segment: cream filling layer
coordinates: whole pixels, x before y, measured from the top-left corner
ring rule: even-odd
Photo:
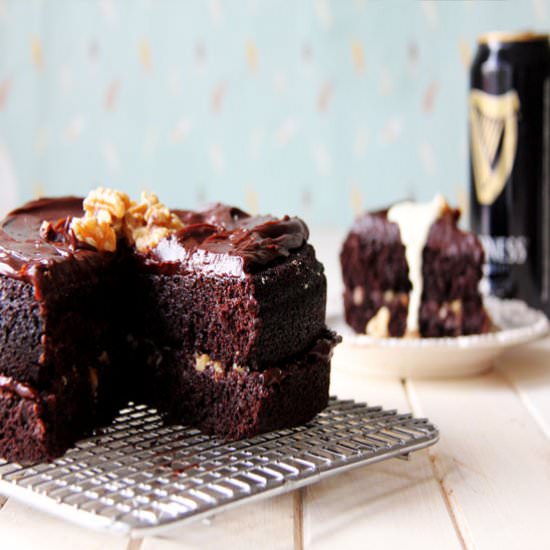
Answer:
[[[409,277],[412,287],[409,297],[409,303],[407,321],[407,332],[412,333],[418,332],[418,319],[423,286],[422,269],[422,255],[428,236],[430,228],[448,206],[442,195],[436,195],[433,200],[427,203],[418,203],[409,201],[396,204],[389,209],[387,217],[389,221],[396,223],[400,229],[401,239],[405,247],[406,257],[409,269]]]

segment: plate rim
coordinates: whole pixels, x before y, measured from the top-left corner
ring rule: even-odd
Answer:
[[[351,333],[353,329],[345,323],[343,312],[334,312],[327,316],[327,324],[335,330],[336,321],[339,326],[345,325],[349,332],[342,335],[344,345],[365,349],[381,348],[392,349],[428,349],[439,348],[468,349],[472,350],[477,349],[506,348],[528,343],[539,339],[547,335],[550,330],[550,322],[544,312],[530,307],[524,301],[516,299],[502,299],[495,297],[489,296],[484,298],[484,304],[490,314],[492,309],[504,303],[524,309],[527,315],[533,315],[534,321],[528,325],[519,327],[500,329],[490,333],[458,336],[454,337],[406,338],[399,337],[379,338],[362,334]]]

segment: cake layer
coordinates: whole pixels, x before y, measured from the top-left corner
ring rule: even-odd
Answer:
[[[479,296],[478,286],[482,275],[482,267],[484,259],[484,253],[481,243],[475,235],[461,230],[456,225],[456,211],[449,211],[432,225],[423,254],[423,278],[425,282],[422,296],[422,300],[450,301],[461,299],[475,298]]]
[[[381,291],[375,290],[369,292],[362,286],[356,286],[352,292],[346,287],[344,294],[345,320],[358,333],[364,333],[378,337],[400,337],[405,333],[408,307],[408,294],[404,292],[396,293],[392,290]]]
[[[478,296],[469,298],[457,299],[450,301],[443,301],[429,299],[422,302],[419,317],[420,334],[424,337],[447,337],[485,333],[489,331],[491,326],[490,320],[483,306],[482,299]]]
[[[206,354],[197,354],[190,356],[187,350],[165,348],[156,352],[155,359],[157,366],[154,383],[150,383],[150,388],[154,388],[154,393],[146,392],[153,399],[151,403],[165,413],[171,420],[197,426],[207,433],[229,440],[251,437],[259,433],[302,424],[310,420],[327,405],[329,396],[330,362],[333,347],[338,340],[333,333],[327,331],[306,351],[276,366],[259,371],[236,367],[226,371]]]
[[[431,227],[423,254],[423,272],[424,285],[419,315],[419,329],[422,337],[443,337],[485,333],[490,330],[490,320],[484,308],[478,287],[482,274],[482,267],[484,260],[484,253],[481,244],[475,235],[461,230],[457,225],[458,210],[447,210]]]
[[[61,383],[51,391],[40,391],[28,384],[16,381],[8,377],[0,376],[0,456],[10,461],[31,462],[49,460],[56,457],[78,440],[91,432],[97,420],[90,381],[82,377],[74,377],[65,384]]]
[[[24,397],[14,391],[0,389],[0,456],[9,461],[22,462],[20,461],[36,462],[48,460],[56,456],[63,447],[62,442],[63,438],[52,434],[57,434],[57,427],[50,419],[50,411],[40,400],[29,397]],[[59,447],[55,444],[59,440]],[[70,442],[66,441],[68,447]]]
[[[401,241],[399,226],[386,218],[386,211],[366,213],[357,219],[352,229],[344,242],[340,257],[345,290],[344,295],[345,318],[348,324],[358,333],[369,333],[375,336],[401,336],[405,333],[408,307],[408,297],[411,287],[408,277],[408,270],[404,247]],[[374,319],[373,325],[368,324]]]
[[[0,275],[0,373],[24,381],[37,381],[41,373],[41,365],[40,360],[44,357],[45,349],[43,336],[45,331],[44,322],[39,301],[35,299],[33,285],[24,281]]]
[[[130,299],[136,312],[132,316],[140,322],[134,328],[134,336],[139,340],[151,340],[160,345],[183,347],[190,350],[200,350],[228,366],[236,364],[254,368],[264,368],[309,347],[325,328],[326,281],[323,268],[316,259],[312,246],[306,245],[287,258],[246,277],[219,275],[215,273],[182,269],[172,273],[166,272],[164,264],[137,265],[134,271],[141,272],[131,283],[136,285],[130,296],[139,296],[139,300]]]
[[[358,287],[363,289],[365,294],[374,290],[390,290],[396,293],[410,291],[411,285],[408,276],[408,268],[405,253],[405,248],[401,240],[398,225],[386,219],[386,211],[371,213],[366,213],[357,219],[344,242],[340,257],[341,263],[344,268],[342,273],[345,286],[352,291]]]
[[[149,372],[140,393],[135,387],[133,397],[142,399],[158,409],[170,421],[196,426],[206,432],[230,440],[240,439],[268,431],[302,424],[310,420],[327,405],[329,396],[330,362],[333,347],[338,339],[331,333],[325,332],[308,351],[278,366],[259,371],[237,368],[224,372],[216,361],[204,354],[191,356],[186,350],[149,348],[149,358],[156,368]],[[9,461],[32,462],[51,460],[99,426],[108,423],[128,400],[119,382],[111,379],[111,374],[107,368],[99,371],[89,370],[89,377],[78,375],[50,391],[39,391],[29,384],[18,382],[8,377],[0,376],[0,455]],[[118,388],[118,393],[113,395],[114,388]]]
[[[116,307],[116,296],[120,296],[113,266],[109,263],[109,268],[98,269],[94,274],[83,274],[76,262],[72,271],[73,278],[69,278],[67,273],[58,273],[69,268],[66,264],[51,265],[34,283],[0,274],[0,374],[11,377],[22,382],[31,382],[39,388],[48,388],[53,378],[65,375],[82,364],[106,362],[117,351],[120,338],[120,309]],[[43,278],[47,282],[48,288],[40,282]]]

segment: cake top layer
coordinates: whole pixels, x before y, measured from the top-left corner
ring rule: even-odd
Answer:
[[[234,207],[218,204],[203,211],[167,211],[169,216],[177,216],[177,223],[171,222],[171,229],[161,233],[158,242],[147,240],[153,243],[150,248],[136,246],[139,240],[126,240],[136,253],[147,265],[164,266],[168,269],[196,269],[222,274],[241,276],[258,270],[279,259],[288,257],[292,251],[301,248],[307,241],[309,234],[306,224],[298,218],[263,216],[252,216]],[[111,253],[117,247],[111,245],[106,249],[96,245],[94,239],[84,241],[73,229],[75,221],[88,220],[83,214],[83,199],[76,196],[33,201],[10,213],[0,224],[0,274],[31,280],[37,267],[50,265],[70,257],[89,258]],[[121,229],[116,238],[123,241],[125,236]],[[135,209],[143,203],[134,204]]]

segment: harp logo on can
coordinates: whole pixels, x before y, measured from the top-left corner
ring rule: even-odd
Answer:
[[[512,171],[516,155],[518,142],[518,121],[517,117],[520,105],[519,97],[516,91],[512,90],[500,95],[493,95],[477,89],[473,89],[470,94],[469,107],[469,119],[471,138],[471,155],[476,195],[479,202],[484,205],[490,205],[496,200],[503,190]]]

